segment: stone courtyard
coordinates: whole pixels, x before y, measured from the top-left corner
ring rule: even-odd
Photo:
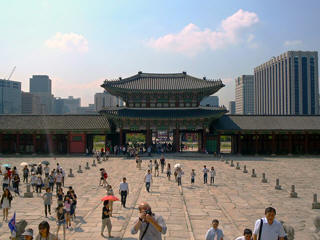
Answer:
[[[65,170],[67,176],[71,167],[75,177],[66,177],[65,187],[73,186],[78,197],[76,220],[72,224],[73,230],[66,230],[66,239],[104,239],[100,236],[102,204],[100,200],[105,194],[105,189],[98,186],[99,180],[99,168],[106,168],[109,176],[108,181],[113,187],[116,196],[120,197],[117,190],[123,176],[127,177],[130,191],[127,200],[127,209],[122,208],[119,202],[115,202],[112,220],[112,231],[113,239],[138,239],[138,235],[132,235],[131,230],[133,223],[138,217],[138,204],[143,201],[149,202],[154,212],[163,216],[167,224],[168,230],[163,239],[169,240],[180,239],[203,239],[210,226],[212,219],[217,218],[220,222],[220,227],[224,232],[226,240],[231,240],[242,234],[244,227],[253,229],[255,220],[264,216],[264,209],[269,206],[275,207],[277,211],[277,218],[294,227],[296,233],[294,239],[312,239],[314,231],[313,219],[320,214],[320,210],[311,209],[314,193],[320,194],[320,167],[318,158],[304,157],[241,157],[235,156],[223,157],[229,160],[228,164],[216,158],[206,155],[181,153],[183,154],[168,154],[165,161],[173,166],[177,163],[181,163],[185,174],[182,179],[182,188],[178,187],[173,176],[169,183],[164,172],[154,179],[150,193],[146,192],[143,181],[149,159],[159,159],[159,154],[149,158],[143,157],[142,170],[137,169],[134,159],[118,158],[111,158],[95,167],[91,166],[93,157],[50,157],[7,158],[1,159],[1,164],[10,163],[17,167],[22,181],[22,171],[21,162],[38,163],[47,159],[50,163],[50,169],[56,166],[57,161]],[[9,211],[9,220],[16,210],[16,220],[25,219],[37,235],[38,224],[43,220],[48,220],[51,227],[51,232],[55,233],[57,226],[53,217],[45,218],[43,201],[35,192],[33,198],[14,197],[12,207]],[[217,173],[214,186],[204,185],[202,171],[203,165],[214,166]],[[9,239],[9,229],[7,223],[3,222],[1,210],[0,223],[0,239]],[[190,174],[192,167],[197,173],[194,187],[190,183]],[[290,198],[291,185],[294,185],[299,198]],[[231,160],[240,164],[240,170],[230,166]],[[275,190],[276,178],[280,179],[281,190]],[[20,183],[22,195],[26,190],[26,184]],[[266,173],[267,183],[262,183],[262,173]],[[82,165],[83,173],[77,173],[78,165]],[[253,167],[256,171],[257,178],[251,177]],[[58,205],[54,193],[53,209]],[[247,166],[248,173],[243,173],[243,165]],[[86,162],[89,162],[90,170],[85,169]],[[63,236],[60,230],[59,239]]]

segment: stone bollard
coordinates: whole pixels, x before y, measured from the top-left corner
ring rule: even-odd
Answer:
[[[319,232],[320,234],[320,216],[316,216],[318,217],[315,217],[314,222],[315,229],[315,233],[318,233],[320,236]]]
[[[74,173],[73,175],[72,170],[70,167],[70,171],[68,177],[74,177]]]
[[[96,166],[95,159],[93,159],[93,161],[92,166],[95,167]]]
[[[90,169],[89,164],[90,163],[86,162],[86,167],[85,168],[86,170]]]
[[[291,186],[291,190],[290,197],[293,198],[297,198],[298,196],[298,195],[295,191],[295,185],[293,185]]]
[[[225,161],[225,164],[229,164],[229,162],[227,158]]]
[[[243,173],[248,173],[246,166],[245,164],[244,167]]]
[[[255,169],[252,169],[252,173],[251,177],[257,177],[256,172],[255,174]]]
[[[24,198],[32,198],[33,196],[33,192],[30,191],[30,189],[31,185],[29,184],[27,184],[26,189],[27,192],[24,193]]]
[[[230,167],[234,167],[234,163],[233,160],[231,160]]]
[[[317,194],[314,194],[313,197],[312,209],[320,209],[320,204],[317,200]]]
[[[262,173],[262,178],[261,182],[263,183],[267,183],[267,179],[266,178],[265,173]]]
[[[240,166],[239,162],[237,162],[236,169],[239,170],[240,170]]]
[[[82,168],[81,170],[81,165],[79,165],[79,168],[77,172],[79,173],[83,173]]]
[[[276,184],[275,189],[277,190],[281,190],[281,188],[282,190],[281,185],[279,185],[279,179],[276,179]]]

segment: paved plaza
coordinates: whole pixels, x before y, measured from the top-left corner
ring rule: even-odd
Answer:
[[[22,171],[21,162],[28,162],[38,163],[44,160],[48,160],[52,169],[58,161],[65,170],[67,175],[72,167],[75,178],[66,177],[65,187],[73,186],[78,197],[76,220],[72,224],[73,230],[66,230],[68,239],[105,239],[100,236],[102,204],[100,200],[105,194],[105,189],[98,186],[99,180],[99,168],[106,168],[109,176],[108,181],[113,187],[116,196],[120,197],[117,190],[123,176],[126,176],[130,191],[127,200],[126,209],[121,207],[119,202],[114,203],[112,222],[112,235],[117,239],[138,239],[138,235],[131,235],[131,229],[138,216],[138,204],[144,200],[151,204],[152,211],[163,216],[168,228],[167,234],[162,238],[167,240],[182,239],[203,239],[210,226],[213,217],[219,219],[221,228],[225,235],[224,239],[229,240],[241,235],[244,228],[253,228],[255,220],[264,216],[264,209],[269,206],[277,208],[277,218],[294,227],[296,234],[294,239],[311,239],[314,231],[313,218],[320,215],[320,210],[311,209],[314,193],[320,194],[320,159],[308,157],[242,157],[232,156],[228,157],[229,164],[207,155],[197,154],[188,156],[183,153],[166,156],[166,162],[172,164],[181,163],[185,174],[182,178],[182,188],[178,187],[173,176],[169,183],[164,173],[154,179],[150,193],[146,192],[143,181],[149,158],[143,157],[142,170],[137,169],[135,159],[117,158],[111,158],[95,167],[91,166],[93,158],[89,157],[25,158],[3,158],[0,163],[10,163],[18,168],[22,183]],[[35,192],[33,198],[14,197],[9,214],[10,220],[15,209],[17,221],[25,219],[37,235],[38,224],[43,220],[48,220],[54,234],[57,226],[53,217],[45,218],[44,213],[43,201]],[[203,165],[214,166],[217,173],[214,186],[204,185],[202,171]],[[9,239],[9,229],[7,223],[3,222],[0,216],[0,239]],[[196,170],[196,179],[194,187],[190,183],[190,173],[192,168]],[[292,183],[296,186],[297,198],[289,198]],[[230,159],[240,163],[241,171],[230,165]],[[281,190],[275,190],[276,177],[280,179]],[[262,172],[266,173],[267,183],[261,183]],[[251,178],[251,172],[254,167],[257,174],[256,178]],[[26,191],[26,184],[20,183],[22,194]],[[82,165],[83,173],[77,173],[78,165]],[[243,165],[247,165],[248,173],[243,173]],[[90,165],[90,169],[84,169],[87,161]],[[57,206],[54,193],[53,208]],[[158,154],[150,159],[159,158]],[[59,239],[63,236],[60,230]]]

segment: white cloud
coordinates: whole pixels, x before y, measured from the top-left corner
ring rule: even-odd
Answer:
[[[235,13],[222,21],[220,29],[213,31],[208,28],[202,30],[197,26],[195,24],[191,23],[186,26],[178,33],[168,34],[158,38],[149,40],[148,45],[155,49],[160,50],[164,50],[181,53],[186,55],[193,56],[202,51],[209,48],[209,49],[214,50],[224,48],[229,45],[233,45],[238,43],[242,40],[241,35],[241,31],[245,29],[250,27],[259,21],[257,14],[253,12],[245,11],[241,9]]]
[[[284,42],[284,46],[287,47],[297,47],[302,45],[302,41],[300,40],[290,40],[292,41],[288,40]]]
[[[64,51],[72,51],[81,52],[83,53],[88,51],[88,43],[87,39],[83,36],[79,34],[73,33],[64,33],[57,32],[53,37],[45,41],[45,46],[49,48],[58,49]]]

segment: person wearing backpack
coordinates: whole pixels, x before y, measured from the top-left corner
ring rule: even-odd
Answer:
[[[265,217],[257,220],[255,224],[254,230],[253,233],[253,240],[284,240],[285,234],[285,233],[284,229],[282,225],[279,221],[275,219],[276,214],[276,210],[271,207],[269,207],[265,209]]]

